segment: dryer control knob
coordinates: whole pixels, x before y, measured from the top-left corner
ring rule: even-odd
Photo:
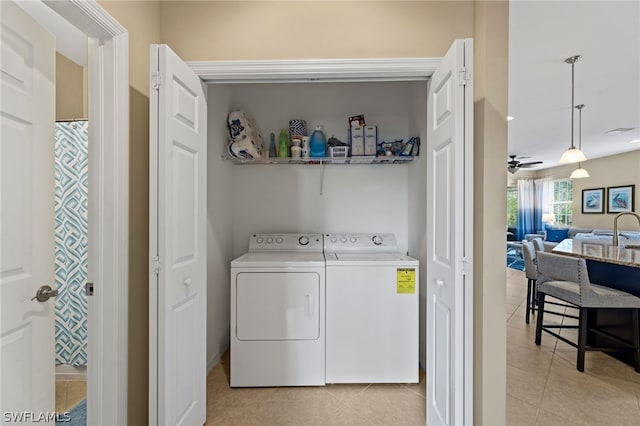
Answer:
[[[276,237],[276,242],[277,244],[281,244],[283,242],[283,238],[279,238],[281,237],[277,238]]]
[[[330,239],[332,243],[336,243],[337,241],[337,237],[331,237]]]
[[[382,237],[376,235],[372,237],[372,242],[376,245],[381,245],[383,241]]]
[[[348,237],[344,236],[340,238],[340,240],[342,243],[346,243],[347,242],[347,238]]]
[[[305,246],[309,244],[309,238],[306,236],[300,236],[298,240],[300,245],[301,245]]]
[[[261,237],[258,237],[256,240],[256,241],[258,244],[262,244],[264,241],[265,240]]]
[[[355,243],[357,242],[357,238],[355,237],[350,237],[350,239],[349,239],[351,243]]]
[[[273,243],[273,238],[269,237],[266,239],[267,244],[268,243],[269,244]]]

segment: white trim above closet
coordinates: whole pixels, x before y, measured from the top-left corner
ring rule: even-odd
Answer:
[[[204,81],[208,83],[307,82],[312,81],[385,81],[426,80],[431,76],[442,58],[381,58],[379,59],[327,59],[228,61],[191,61],[186,64]]]

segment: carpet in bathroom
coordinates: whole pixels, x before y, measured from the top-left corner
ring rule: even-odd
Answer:
[[[87,412],[86,399],[79,403],[69,411],[68,417],[61,414],[61,420],[70,419],[67,421],[56,421],[56,426],[86,426],[87,422]]]

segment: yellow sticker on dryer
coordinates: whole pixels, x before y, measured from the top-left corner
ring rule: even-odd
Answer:
[[[397,294],[415,294],[415,268],[397,268]]]

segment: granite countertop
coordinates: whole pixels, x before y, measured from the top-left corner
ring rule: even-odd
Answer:
[[[552,251],[553,253],[566,255],[610,263],[640,268],[640,241],[636,240],[629,240],[621,239],[621,245],[617,247],[612,246],[612,237],[603,237],[601,238],[575,239],[566,239],[559,243]],[[625,244],[630,246],[632,245],[638,248],[624,247]]]

